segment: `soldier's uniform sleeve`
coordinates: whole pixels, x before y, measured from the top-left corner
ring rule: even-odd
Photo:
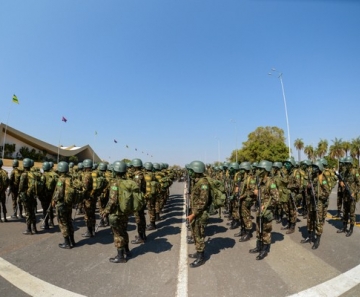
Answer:
[[[201,216],[203,212],[203,211],[207,210],[209,201],[210,193],[210,186],[208,181],[204,178],[202,178],[195,184],[193,189],[192,196],[192,213],[196,216]]]
[[[116,213],[117,209],[118,201],[118,190],[119,192],[118,186],[116,182],[112,182],[109,189],[109,200],[103,212],[104,216],[105,215],[112,213]]]
[[[271,200],[271,205],[274,206],[279,202],[279,192],[278,188],[274,179],[271,179],[270,184],[270,189],[269,189]]]
[[[27,173],[22,173],[20,177],[19,188],[19,192],[24,192],[26,190],[27,178]]]
[[[331,189],[329,184],[325,175],[324,175],[322,179],[318,179],[319,187],[320,189],[319,198],[323,198],[324,199],[329,197],[331,192]]]
[[[83,186],[84,190],[85,191],[89,193],[92,191],[93,180],[92,179],[91,173],[86,173],[84,176],[83,182]]]

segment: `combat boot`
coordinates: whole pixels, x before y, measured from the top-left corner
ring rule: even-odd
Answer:
[[[288,230],[290,226],[290,223],[289,223],[285,226],[281,227],[281,230]]]
[[[135,240],[132,240],[131,243],[134,244],[140,244],[144,243],[143,233],[142,235],[142,233],[138,233],[138,236],[135,236]]]
[[[194,244],[195,242],[193,238],[194,237],[188,237],[187,240],[187,244]]]
[[[234,234],[234,237],[241,237],[245,235],[246,233],[245,228],[242,227],[240,231],[240,232]]]
[[[336,215],[333,215],[332,218],[340,218],[341,216],[340,210],[338,210]]]
[[[35,222],[31,225],[33,225],[33,233],[38,234],[37,227],[36,226],[36,222]]]
[[[198,259],[196,258],[200,255],[199,254],[196,250],[196,252],[192,254],[188,254],[188,257],[191,258]]]
[[[71,235],[70,233],[69,240],[70,238],[70,243],[71,247],[75,247],[76,245],[74,237],[74,233],[72,233]]]
[[[320,243],[320,241],[321,235],[317,235],[313,246],[312,245],[312,249],[317,249],[319,247]]]
[[[146,226],[146,231],[149,231],[156,230],[156,227],[155,222],[150,222],[150,224]]]
[[[347,233],[346,232],[346,237],[350,237],[351,236],[353,232],[354,224],[350,224],[350,227]]]
[[[270,250],[270,244],[264,244],[262,248],[262,249],[259,254],[256,258],[256,260],[261,260],[265,258],[268,254]]]
[[[82,233],[82,237],[88,238],[93,237],[93,234],[92,227],[87,227],[87,231],[83,234]]]
[[[65,249],[71,249],[70,243],[69,236],[65,237],[64,238],[64,243],[60,244],[58,244],[59,247]]]
[[[257,253],[261,251],[261,244],[259,240],[257,240],[256,245],[257,246],[253,249],[251,249],[250,248],[249,253]]]
[[[344,233],[348,230],[346,230],[347,227],[347,223],[343,223],[343,228],[338,230],[337,229],[337,233]]]
[[[50,218],[49,227],[54,227],[54,223],[53,218]]]
[[[190,266],[191,268],[195,268],[200,266],[205,263],[205,261],[204,252],[200,252],[199,251],[198,256],[194,262],[190,264]]]
[[[39,227],[42,229],[49,229],[49,227],[48,220],[44,221],[43,221],[42,225]]]
[[[3,213],[4,217],[4,221],[3,219],[4,222],[8,222],[7,218],[6,217],[6,213]]]
[[[238,220],[234,220],[229,229],[232,229],[230,230],[235,229],[239,227],[240,227],[240,221]]]
[[[125,249],[121,248],[117,250],[118,252],[118,254],[113,258],[109,258],[109,261],[112,263],[126,263],[126,260],[124,256],[124,250]]]
[[[125,250],[126,258],[131,258],[132,256],[132,254],[129,248],[129,246],[127,243],[125,246]]]
[[[25,235],[32,235],[31,228],[31,224],[29,223],[27,223],[27,229],[22,233]]]
[[[19,204],[19,214],[20,218],[24,218],[23,213],[22,215],[23,209],[23,208],[21,204]]]
[[[18,217],[17,216],[17,212],[15,208],[13,215],[10,217],[13,219],[17,219]]]
[[[295,229],[295,224],[290,224],[288,231],[286,231],[286,234],[290,234],[294,233]]]
[[[312,237],[312,233],[311,231],[307,232],[309,233],[308,236],[304,239],[299,242],[303,244],[306,243],[311,243],[313,238]]]
[[[239,240],[239,242],[244,242],[250,240],[252,236],[251,231],[249,231],[247,230],[245,234],[245,235],[242,236]]]

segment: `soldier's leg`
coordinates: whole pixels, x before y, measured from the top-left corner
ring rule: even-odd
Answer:
[[[26,235],[30,235],[32,234],[31,227],[31,210],[32,204],[30,202],[30,198],[28,197],[24,202],[23,206],[24,206],[25,215],[26,223],[26,230],[22,233]]]
[[[196,253],[196,257],[195,261],[190,264],[190,267],[193,268],[197,267],[205,263],[204,250],[205,252],[205,228],[208,216],[206,212],[205,211],[201,218],[195,218],[194,221],[194,233],[195,241]]]
[[[252,201],[250,200],[244,200],[241,207],[241,216],[243,220],[245,230],[245,234],[241,237],[239,241],[242,242],[244,242],[250,240],[252,236],[252,228],[251,209]]]
[[[17,217],[18,203],[18,199],[17,201],[18,197],[17,196],[18,190],[14,190],[15,192],[16,193],[12,193],[11,197],[12,199],[13,215],[10,217],[16,219]]]
[[[352,235],[354,226],[356,222],[356,216],[355,212],[356,206],[356,201],[354,200],[352,201],[350,201],[349,213],[350,219],[350,227],[346,235],[348,237]]]
[[[261,260],[267,256],[270,251],[271,240],[272,222],[267,222],[269,221],[264,220],[263,224],[262,239],[262,246],[261,250],[259,254],[256,258],[257,260]]]
[[[112,229],[114,241],[114,244],[117,250],[117,254],[116,256],[109,259],[110,262],[115,263],[126,263],[125,252],[128,258],[129,256],[130,258],[131,254],[128,245],[127,222],[127,217],[123,216],[119,216],[111,215],[109,217],[109,222]]]
[[[70,233],[69,222],[69,213],[65,206],[58,208],[57,214],[58,216],[58,221],[60,230],[64,239],[64,242],[58,244],[59,247],[65,249],[71,249],[70,237],[71,231]]]
[[[155,218],[155,197],[153,196],[147,200],[147,207],[149,215],[149,219],[150,223],[146,228],[147,231],[155,230],[156,229]]]
[[[256,243],[256,247],[254,249],[250,249],[249,252],[252,253],[256,253],[260,252],[262,247],[261,248],[262,238],[260,238],[260,231],[259,233],[260,229],[259,226],[260,222],[259,218],[257,215],[256,222],[256,236],[257,240]]]

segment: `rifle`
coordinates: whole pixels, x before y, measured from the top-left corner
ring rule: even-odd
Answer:
[[[341,174],[338,172],[334,170],[335,175],[337,176],[340,181],[344,183],[346,192],[348,192],[349,197],[350,195],[351,202],[355,201],[354,200],[354,197],[353,196],[350,188],[343,178]]]
[[[257,197],[257,201],[259,209],[259,237],[260,243],[262,246],[263,228],[262,216],[261,203],[261,190],[260,185],[261,181],[260,181],[258,176],[256,176],[256,183],[258,192]]]
[[[296,201],[295,200],[294,195],[290,189],[290,198],[292,201],[294,206],[294,210],[297,211]]]
[[[48,208],[46,212],[47,212],[43,220],[43,222],[45,222],[50,213],[52,205],[52,201],[51,201]]]

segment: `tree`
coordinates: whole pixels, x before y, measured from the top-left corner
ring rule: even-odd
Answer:
[[[312,145],[308,145],[304,147],[304,153],[307,155],[308,159],[312,160],[313,162],[315,155],[314,149]]]
[[[303,143],[302,139],[299,139],[299,138],[295,140],[294,143],[294,147],[297,149],[298,153],[298,162],[302,161],[301,160],[300,154],[302,149],[304,148],[304,141]]]
[[[332,140],[333,144],[331,145],[329,149],[329,153],[330,157],[335,158],[338,160],[337,168],[339,168],[339,159],[344,156],[344,151],[342,145],[342,139],[335,138],[335,140]]]
[[[288,158],[288,148],[285,142],[284,131],[277,127],[268,127],[259,127],[248,135],[248,140],[245,142],[243,142],[243,146],[238,152],[238,159],[240,162],[247,161],[253,162],[256,161],[266,160],[274,162],[274,161],[285,160]]]
[[[360,165],[360,137],[356,137],[358,138],[353,139],[351,143],[352,147],[352,150],[354,154],[358,161],[359,167]]]
[[[328,141],[326,140],[320,139],[320,140],[317,147],[317,156],[318,154],[319,158],[321,158],[325,156],[328,150]]]
[[[347,157],[349,152],[351,148],[351,143],[348,141],[343,141],[341,145],[345,153],[346,157]]]

